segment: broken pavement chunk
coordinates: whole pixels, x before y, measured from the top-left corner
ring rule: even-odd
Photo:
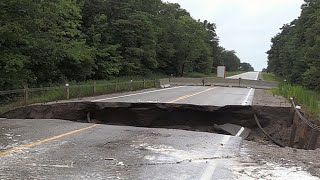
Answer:
[[[238,136],[244,138],[242,139],[246,139],[249,135],[251,131],[250,129],[237,125],[228,123],[227,124],[219,125],[215,125],[215,129],[216,128],[226,133],[234,136]]]

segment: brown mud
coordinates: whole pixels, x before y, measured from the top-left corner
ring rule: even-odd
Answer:
[[[87,123],[94,123],[143,127],[178,129],[216,133],[220,133],[213,126],[229,123],[238,125],[249,128],[252,130],[247,140],[253,141],[265,144],[272,144],[268,138],[260,131],[253,117],[256,113],[262,126],[276,141],[288,146],[291,127],[287,127],[287,122],[290,117],[290,107],[251,106],[229,106],[221,107],[178,104],[146,103],[119,103],[97,102],[69,102],[67,103],[59,103],[39,105],[33,105],[21,108],[5,113],[1,117],[12,119],[61,119]]]

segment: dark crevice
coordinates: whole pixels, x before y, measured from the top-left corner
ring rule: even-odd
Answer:
[[[2,115],[2,117],[13,119],[60,119],[86,123],[94,123],[115,125],[155,128],[180,129],[186,130],[227,134],[215,126],[229,123],[245,127],[251,129],[252,131],[247,139],[250,140],[264,143],[268,142],[263,133],[259,130],[254,118],[254,114],[257,114],[262,127],[275,139],[283,144],[287,144],[289,140],[290,129],[286,123],[290,117],[290,108],[269,107],[257,106],[227,106],[223,107],[190,105],[182,104],[150,103],[122,103],[100,102],[71,102],[67,103],[60,103],[37,105],[28,106],[11,111]]]

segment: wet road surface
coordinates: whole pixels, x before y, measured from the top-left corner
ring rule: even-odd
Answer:
[[[0,120],[3,126],[2,130],[9,139],[1,140],[2,153],[0,153],[0,179],[217,179],[228,179],[233,177],[231,165],[236,157],[241,142],[241,138],[222,135],[198,132],[191,132],[180,130],[152,129],[143,128],[102,125],[85,124],[59,120]],[[71,134],[66,134],[66,132],[75,132]],[[13,146],[17,148],[12,151]],[[33,146],[36,142],[41,142]]]
[[[242,138],[209,133],[184,131],[180,130],[150,129],[144,128],[86,124],[60,120],[14,120],[0,119],[0,179],[153,179],[199,179],[203,180],[218,179],[235,179],[232,168],[235,162]],[[95,98],[94,101],[111,102],[155,102],[221,106],[228,105],[251,105],[255,89],[216,87],[187,87],[183,86],[130,94]]]

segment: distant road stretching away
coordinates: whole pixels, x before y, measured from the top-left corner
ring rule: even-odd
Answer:
[[[144,92],[140,93],[135,93],[127,95],[110,97],[106,98],[95,99],[94,102],[131,102],[136,103],[140,102],[159,103],[174,103],[183,104],[206,105],[218,106],[235,105],[251,105],[253,100],[254,89],[250,88],[240,88],[218,87],[189,86],[180,86],[171,88]],[[249,72],[231,77],[229,78],[235,78],[250,79],[257,80],[260,72]]]
[[[259,73],[261,72],[248,72],[246,73],[245,73],[229,77],[227,78],[234,79],[239,79],[239,78],[243,79],[254,80],[258,80],[259,76]]]

